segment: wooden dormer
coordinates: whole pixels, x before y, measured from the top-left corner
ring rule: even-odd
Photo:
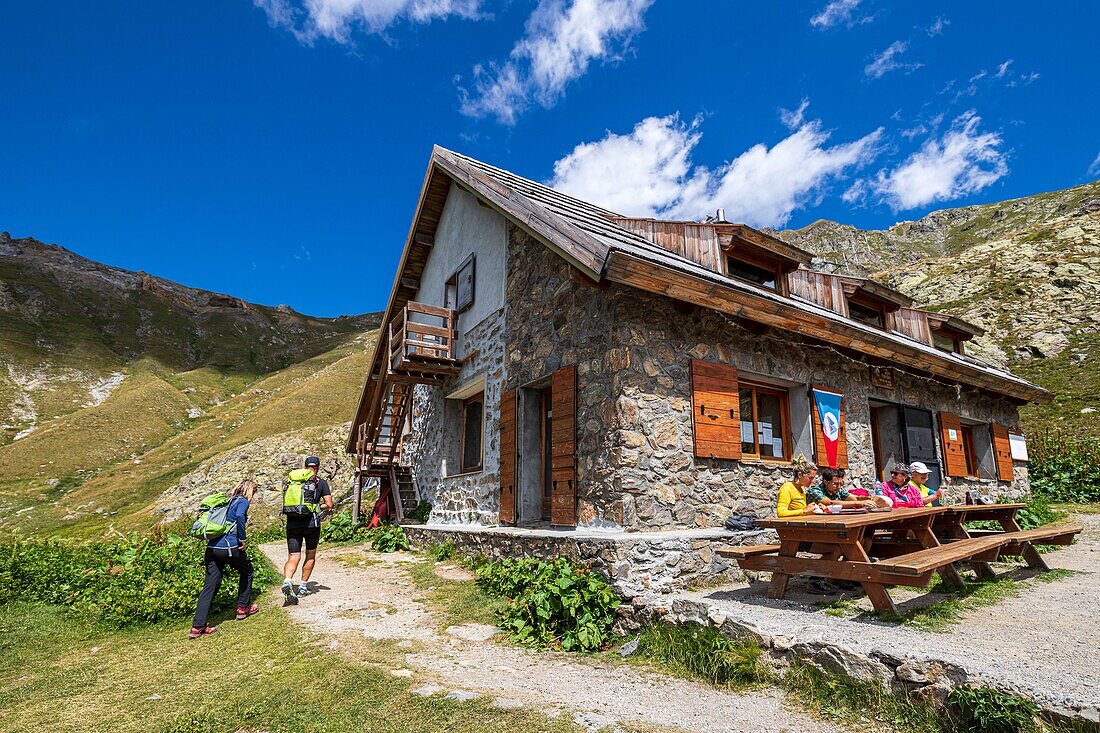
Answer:
[[[723,274],[772,289],[783,295],[790,295],[788,275],[803,265],[808,265],[813,257],[807,252],[745,225],[722,223],[719,232],[719,245],[723,255]]]
[[[977,336],[984,335],[984,330],[957,317],[939,313],[925,312],[931,333],[932,345],[944,352],[963,354],[965,353],[963,344]]]
[[[899,309],[912,307],[913,301],[902,293],[868,279],[843,276],[835,276],[839,282],[845,296],[847,313],[848,317],[861,323],[888,331],[897,331],[894,316]]]

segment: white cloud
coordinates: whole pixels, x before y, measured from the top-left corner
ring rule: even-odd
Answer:
[[[809,104],[809,99],[804,97],[801,101],[800,105],[794,110],[788,110],[781,107],[779,111],[780,119],[783,125],[792,130],[793,130],[803,125],[805,112]]]
[[[368,33],[378,33],[401,21],[422,24],[452,16],[475,19],[480,13],[480,0],[299,0],[253,0],[254,5],[265,12],[272,26],[285,28],[292,32],[299,41],[310,44],[319,38],[325,38],[341,43],[348,43],[353,30],[358,29]]]
[[[999,79],[1004,77],[1008,71],[1008,67],[1013,63],[1013,59],[1008,59],[1002,63],[998,65],[997,71],[995,74],[995,78]]]
[[[926,30],[927,36],[934,37],[942,34],[945,27],[950,25],[950,21],[939,15]]]
[[[896,210],[910,209],[937,201],[945,201],[976,192],[994,183],[1008,173],[1007,156],[1001,149],[1002,140],[999,134],[992,132],[979,132],[980,119],[972,109],[959,116],[941,138],[929,140],[893,170],[879,172],[873,186],[876,193]]]
[[[1088,175],[1095,175],[1100,173],[1100,153],[1098,153],[1096,157],[1090,165],[1087,171]]]
[[[494,116],[502,123],[511,124],[534,101],[547,108],[559,100],[569,82],[584,75],[592,61],[616,58],[634,36],[644,28],[644,14],[654,0],[541,0],[526,24],[525,35],[512,49],[509,59],[501,64],[479,65],[474,68],[474,87],[472,91],[460,87],[463,114],[475,117]]]
[[[908,63],[902,63],[896,59],[906,52],[909,46],[909,42],[900,40],[894,42],[871,61],[864,69],[866,75],[876,79],[880,78],[891,71],[899,69],[911,71],[919,68],[924,65],[918,62]]]
[[[848,26],[870,22],[872,18],[868,16],[856,17],[855,12],[862,0],[830,0],[823,9],[810,20],[811,25],[819,28],[826,29],[842,24]]]
[[[730,220],[761,226],[783,226],[797,209],[820,200],[827,193],[827,183],[873,160],[882,134],[881,128],[855,141],[828,146],[830,133],[822,129],[820,121],[803,122],[793,133],[770,148],[763,144],[756,144],[726,164],[713,168],[693,164],[690,155],[702,136],[699,119],[687,124],[676,115],[643,119],[628,135],[609,133],[599,141],[581,144],[555,164],[551,186],[564,192],[594,202],[627,215],[668,217],[698,220],[722,206]]]

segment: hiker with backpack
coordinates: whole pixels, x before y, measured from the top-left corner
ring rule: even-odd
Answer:
[[[248,510],[259,484],[245,479],[227,495],[221,491],[205,498],[200,506],[200,515],[192,527],[191,535],[205,539],[207,544],[204,557],[206,571],[203,588],[199,596],[189,638],[194,639],[214,633],[216,628],[207,625],[208,616],[214,599],[220,587],[227,565],[239,573],[236,620],[243,620],[258,611],[258,607],[250,603],[253,574],[253,567],[246,553],[246,527]]]
[[[314,566],[320,535],[320,510],[332,510],[334,503],[328,482],[319,477],[319,458],[310,455],[305,462],[305,468],[290,472],[284,493],[283,512],[286,517],[288,558],[284,566],[284,580],[281,589],[287,603],[296,604],[300,598],[316,591],[308,582]],[[296,589],[292,581],[301,563],[301,581]],[[302,558],[303,547],[305,552],[304,564]]]

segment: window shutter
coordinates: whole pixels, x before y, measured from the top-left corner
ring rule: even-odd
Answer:
[[[506,391],[502,394],[500,408],[500,492],[499,522],[515,524],[516,520],[515,504],[516,498],[516,465],[517,445],[516,434],[517,394],[515,389]]]
[[[1002,481],[1014,481],[1013,461],[1007,427],[994,423],[990,425],[998,479]]]
[[[551,521],[552,525],[576,526],[576,366],[571,365],[554,372],[551,381],[552,418],[551,427]]]
[[[815,450],[815,462],[823,467],[828,462],[823,431],[822,431],[820,417],[816,402],[811,391],[810,400],[812,407]],[[846,398],[842,397],[840,409],[840,420],[837,444],[837,468],[848,468],[848,459],[846,439],[846,417],[845,406]],[[839,390],[819,385],[813,385],[814,388],[840,394]]]
[[[456,274],[456,305],[455,310],[461,312],[470,307],[474,303],[475,273],[475,259],[472,254],[462,265]]]
[[[968,475],[964,441],[960,419],[956,414],[940,411],[939,416],[941,431],[941,438],[946,474],[951,477],[964,477]]]
[[[742,455],[741,446],[741,428],[739,411],[738,370],[733,366],[693,359],[691,367],[694,455],[701,458],[741,459]]]

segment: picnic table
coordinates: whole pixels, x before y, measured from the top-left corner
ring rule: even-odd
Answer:
[[[1038,554],[1030,544],[1038,540],[1069,544],[1081,527],[1073,527],[1020,531],[1014,516],[1021,506],[1005,505],[981,505],[979,509],[968,505],[961,507],[900,508],[885,512],[818,514],[756,520],[759,526],[776,530],[780,545],[735,546],[719,550],[718,554],[735,559],[743,569],[772,572],[772,578],[767,595],[778,600],[784,597],[791,574],[859,582],[877,612],[897,614],[897,609],[886,586],[928,587],[935,572],[948,584],[961,589],[964,585],[954,562],[989,563],[1003,554],[1023,554],[1030,565]],[[966,530],[965,521],[988,518],[1002,522],[1005,532],[981,533]],[[946,539],[942,544],[933,528],[939,526]],[[798,557],[799,551],[818,557]]]
[[[1021,556],[1029,567],[1044,570],[1050,569],[1033,545],[1039,543],[1057,545],[1071,545],[1074,536],[1083,529],[1078,525],[1061,525],[1042,527],[1031,530],[1022,530],[1016,518],[1019,511],[1028,506],[1024,503],[984,504],[946,506],[947,511],[937,517],[933,524],[933,530],[947,541],[969,539],[1000,534],[995,530],[984,530],[968,529],[965,523],[979,520],[994,521],[1000,524],[1002,533],[1014,533],[1013,541],[1001,547],[998,555],[1011,556]],[[994,573],[988,562],[977,561],[970,563],[979,577],[993,577]]]

